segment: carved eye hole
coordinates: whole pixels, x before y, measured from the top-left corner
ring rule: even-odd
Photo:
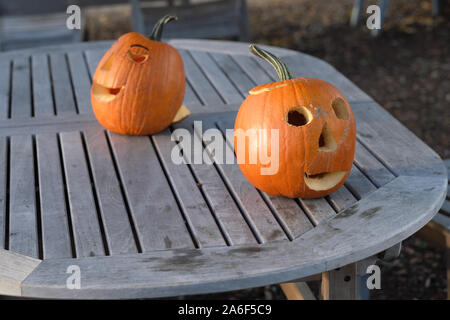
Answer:
[[[127,57],[132,61],[136,63],[141,64],[145,62],[148,59],[149,55],[149,49],[144,46],[137,44],[133,45],[131,45],[130,48],[127,53]]]
[[[302,106],[297,106],[290,109],[289,109],[285,116],[285,120],[288,125],[293,126],[303,126],[309,124],[312,120],[312,115],[310,111],[304,107]]]
[[[339,98],[335,98],[332,103],[332,107],[338,119],[344,120],[348,120],[349,118],[347,107],[343,99]]]

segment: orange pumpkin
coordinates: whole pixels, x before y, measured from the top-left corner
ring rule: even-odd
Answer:
[[[332,85],[322,80],[310,78],[297,78],[293,79],[287,67],[281,60],[270,53],[251,44],[250,50],[256,55],[270,62],[276,70],[280,78],[279,82],[264,84],[253,88],[239,109],[235,122],[235,150],[241,170],[247,179],[257,188],[269,194],[305,198],[317,198],[330,194],[342,185],[350,173],[354,156],[356,137],[356,127],[353,112],[345,97]],[[272,129],[276,129],[278,133],[278,157],[270,156],[278,160],[278,170],[272,174],[262,174],[262,168],[266,168],[270,165],[260,159],[261,148],[268,150],[277,150],[271,139]],[[255,138],[239,138],[238,133],[246,133],[250,129],[256,130]],[[257,161],[250,162],[250,156],[256,156]],[[267,135],[267,140],[262,136],[264,131]]]
[[[153,29],[152,35],[148,38],[141,34],[133,32],[122,35],[105,54],[98,65],[94,75],[91,91],[91,100],[94,113],[98,121],[106,128],[117,133],[133,135],[147,135],[156,133],[166,128],[172,123],[180,121],[189,115],[189,110],[182,105],[185,89],[185,77],[183,61],[178,51],[170,45],[160,41],[164,24],[177,18],[169,15],[160,19]]]

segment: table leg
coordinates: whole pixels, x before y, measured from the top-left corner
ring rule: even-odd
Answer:
[[[337,269],[322,273],[321,292],[321,298],[324,300],[353,300],[357,299],[357,291],[358,286],[357,271],[357,267],[356,262]]]
[[[284,283],[280,284],[280,286],[288,300],[316,300],[316,298],[310,289],[306,282],[291,282],[289,283]]]

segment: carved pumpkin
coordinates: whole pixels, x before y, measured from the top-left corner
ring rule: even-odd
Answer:
[[[279,82],[264,84],[253,88],[239,109],[235,122],[235,150],[241,170],[247,179],[257,188],[269,194],[305,198],[317,198],[330,194],[341,186],[349,175],[353,161],[356,138],[356,126],[351,107],[342,94],[332,85],[322,80],[310,78],[299,78],[293,79],[285,64],[279,59],[270,53],[251,44],[250,50],[256,55],[270,62],[276,70],[280,78]],[[263,163],[260,158],[260,149],[277,150],[271,139],[271,129],[278,129],[278,136],[278,168],[275,174],[263,175],[261,169],[268,166],[267,162]],[[237,131],[246,132],[250,129],[255,129],[257,139],[245,138],[238,138]],[[258,153],[258,155],[253,163],[248,159]],[[266,132],[267,140],[262,136],[262,132]]]
[[[154,28],[150,39],[141,34],[133,32],[122,35],[105,54],[98,65],[94,75],[91,91],[91,100],[94,113],[98,121],[106,128],[117,133],[133,135],[147,135],[156,133],[168,127],[171,123],[180,121],[189,115],[189,110],[182,105],[185,89],[185,77],[183,61],[178,51],[170,45],[160,41],[164,24],[177,18],[173,16],[165,16],[158,21]]]

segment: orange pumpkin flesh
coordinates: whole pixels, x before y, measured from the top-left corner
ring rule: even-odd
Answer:
[[[355,120],[350,106],[342,94],[332,85],[319,79],[305,78],[291,79],[286,67],[287,74],[282,81],[258,86],[252,90],[239,109],[235,123],[235,134],[240,128],[245,132],[250,129],[265,130],[268,136],[265,150],[274,150],[271,145],[271,129],[277,129],[279,134],[278,147],[278,171],[272,175],[262,175],[260,170],[270,165],[260,163],[259,155],[253,164],[248,161],[250,153],[259,153],[261,134],[257,133],[258,139],[248,139],[242,140],[235,136],[235,149],[237,158],[247,159],[244,163],[239,163],[242,172],[253,185],[264,192],[274,195],[281,195],[294,198],[318,198],[332,193],[342,185],[350,173],[353,161],[356,139],[356,129]],[[253,52],[257,51],[259,56],[269,54],[263,50],[251,46]],[[285,65],[279,60],[278,70]],[[268,60],[273,63],[274,56],[270,55]]]
[[[158,39],[152,40],[139,33],[131,32],[120,37],[106,53],[98,64],[93,80],[91,91],[91,100],[94,113],[98,121],[106,128],[117,133],[133,135],[149,135],[162,131],[175,121],[180,121],[190,113],[186,107],[181,108],[185,90],[185,77],[183,61],[178,51],[168,44],[162,42]],[[173,19],[173,16],[166,16],[159,21],[158,38],[162,30],[162,25]]]

